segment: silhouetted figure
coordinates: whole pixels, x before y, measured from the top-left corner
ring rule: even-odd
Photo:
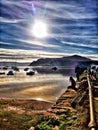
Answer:
[[[75,79],[74,81],[73,77],[69,77],[71,78],[69,79],[71,83],[71,85],[67,87],[70,88],[71,88],[77,91]]]
[[[77,81],[81,80],[80,79],[80,75],[85,71],[83,70],[87,70],[87,67],[83,66],[78,66],[78,64],[75,68],[75,70]]]
[[[80,67],[78,66],[76,66],[75,71],[77,80],[79,81],[80,71]]]

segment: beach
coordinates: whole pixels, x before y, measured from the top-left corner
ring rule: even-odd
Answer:
[[[17,72],[14,76],[0,75],[0,97],[3,98],[7,98],[24,99],[33,99],[49,101],[55,102],[59,97],[66,89],[69,83],[69,78],[68,76],[64,76],[60,74],[38,74],[38,73],[32,76],[28,76],[21,72]]]

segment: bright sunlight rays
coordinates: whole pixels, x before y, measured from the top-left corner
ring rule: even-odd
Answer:
[[[47,36],[47,26],[45,22],[38,20],[36,20],[33,25],[32,32],[35,37],[39,38],[43,38]]]

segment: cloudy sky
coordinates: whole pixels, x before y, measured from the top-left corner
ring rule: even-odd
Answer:
[[[98,19],[97,0],[16,0],[18,1],[12,0],[0,0],[0,54],[0,58],[2,59],[6,57],[10,59],[14,56],[21,58],[20,59],[26,56],[26,58],[36,58],[45,56],[48,57],[55,56],[70,55],[77,54],[87,56],[94,58],[98,56],[98,32],[97,23]]]

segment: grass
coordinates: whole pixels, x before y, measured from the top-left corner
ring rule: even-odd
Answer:
[[[69,109],[67,109],[66,108],[65,113],[61,114],[59,112],[59,119],[56,119],[51,117],[43,118],[40,123],[36,125],[35,130],[47,130],[45,129],[49,130],[53,130],[51,129],[55,126],[58,126],[59,130],[66,130],[64,129],[69,128],[69,130],[72,130],[72,126],[76,126],[75,125],[78,119],[77,118],[75,115],[75,113],[71,113]],[[76,130],[76,127],[74,127],[73,130]]]
[[[82,74],[81,74],[79,78],[80,78],[80,81],[85,78],[87,78],[87,70],[84,70]]]
[[[0,105],[7,105],[9,103],[7,101],[1,100],[0,101]]]
[[[32,116],[24,114],[17,114],[13,112],[9,112],[5,111],[6,112],[0,112],[0,127],[1,129],[0,130],[28,130],[30,127],[35,125],[39,123],[37,122],[41,119],[42,115],[35,115],[37,116],[34,115]]]
[[[58,126],[59,130],[78,130],[78,127],[81,130],[83,130],[78,126],[84,125],[83,128],[85,128],[84,119],[86,118],[85,116],[86,114],[83,109],[82,111],[80,108],[76,111],[71,112],[69,111],[71,110],[67,109],[66,108],[64,113],[58,113],[59,118],[57,119],[54,118],[50,116],[45,116],[42,114],[29,115],[25,114],[16,114],[15,112],[9,111],[11,112],[6,111],[2,111],[2,113],[0,110],[0,130],[29,130],[29,128],[33,126],[34,128],[35,126],[35,130],[53,130],[51,129],[55,126]],[[2,102],[2,104],[6,104],[6,102]],[[78,114],[77,116],[77,111],[79,111]]]
[[[31,111],[34,110],[34,109],[37,110],[42,110],[47,108],[52,104],[47,103],[47,104],[46,106],[46,102],[40,102],[33,100],[28,100],[30,101],[24,100],[5,100],[1,99],[0,102],[0,130],[29,130],[30,128],[30,127],[34,126],[34,127],[41,123],[44,119],[45,120],[47,119],[42,115],[44,114],[35,114]],[[15,109],[16,107],[15,112],[14,110],[10,110],[9,107],[12,107],[12,109],[14,105]],[[24,112],[20,112],[22,113],[20,114],[19,110],[20,109],[25,110]],[[48,129],[48,126],[44,126],[46,125],[42,126],[46,128]],[[18,109],[16,108],[18,108],[20,108]],[[31,112],[31,115],[30,113]]]

